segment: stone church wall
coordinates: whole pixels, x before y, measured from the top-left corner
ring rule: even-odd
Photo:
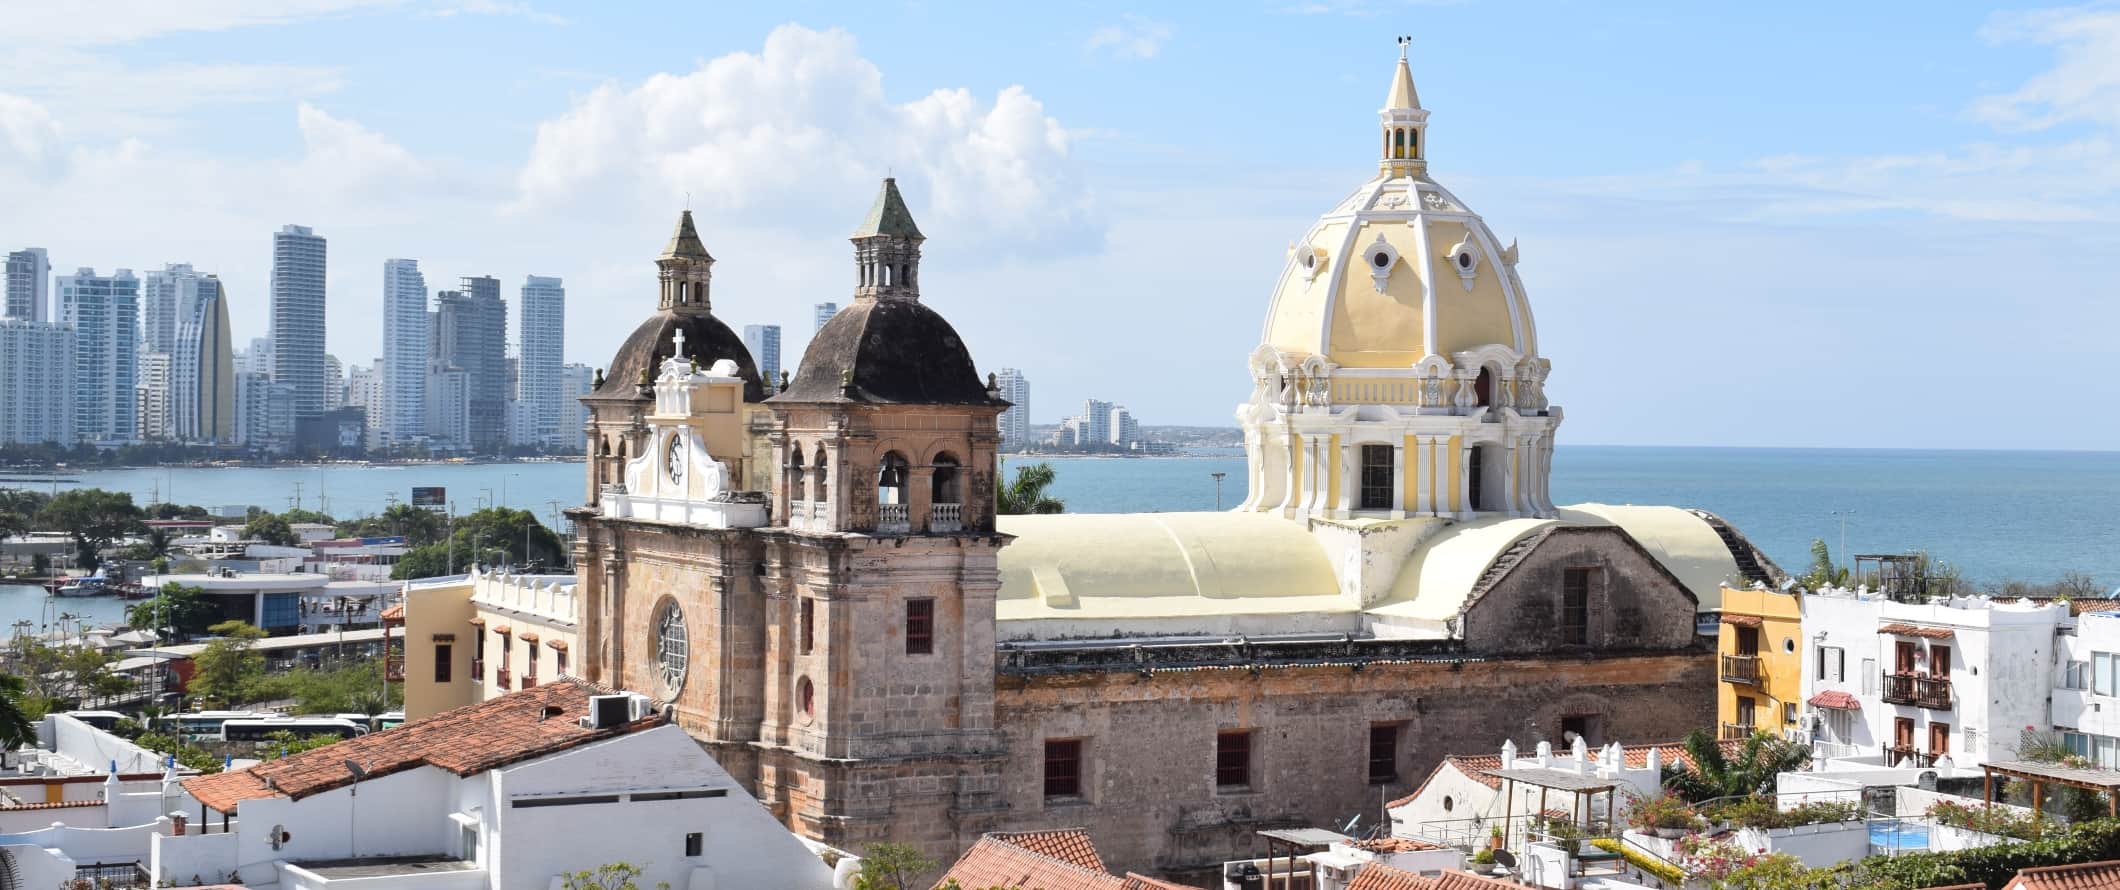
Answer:
[[[1008,748],[1004,780],[1007,830],[1089,826],[1106,862],[1115,869],[1182,873],[1260,852],[1251,833],[1260,828],[1307,826],[1339,828],[1358,815],[1369,825],[1382,818],[1383,802],[1409,794],[1446,754],[1494,751],[1508,738],[1527,748],[1541,739],[1559,742],[1564,718],[1586,728],[1590,743],[1669,741],[1714,720],[1713,652],[1700,646],[1677,652],[1599,657],[1409,662],[1303,667],[1207,667],[1154,672],[1088,672],[999,677],[996,716]],[[1079,799],[1048,801],[1042,792],[1045,739],[1083,739],[1083,796]],[[1218,789],[1214,772],[1218,731],[1252,729],[1252,787]],[[1370,730],[1377,723],[1397,726],[1397,779],[1385,785],[1368,784]]]

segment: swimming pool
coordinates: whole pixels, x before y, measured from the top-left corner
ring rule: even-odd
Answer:
[[[1897,820],[1880,820],[1869,823],[1871,853],[1882,853],[1886,854],[1927,850],[1929,843],[1929,828],[1926,824]]]

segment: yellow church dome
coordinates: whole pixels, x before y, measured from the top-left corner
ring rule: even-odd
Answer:
[[[1432,355],[1444,357],[1497,344],[1525,357],[1538,355],[1532,312],[1514,270],[1517,249],[1500,241],[1476,212],[1427,175],[1426,111],[1420,108],[1406,61],[1402,55],[1382,115],[1383,139],[1379,174],[1323,216],[1292,246],[1267,313],[1262,342],[1288,354],[1320,356],[1344,368],[1407,368]]]

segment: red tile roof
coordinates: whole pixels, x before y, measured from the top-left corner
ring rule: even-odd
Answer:
[[[1466,775],[1496,790],[1502,788],[1502,780],[1491,773],[1500,768],[1500,757],[1497,753],[1480,755],[1447,755],[1413,793],[1387,804],[1387,809],[1406,805],[1418,798],[1421,792],[1445,766],[1453,766]],[[1623,759],[1627,767],[1637,769],[1646,768],[1649,749],[1660,750],[1661,762],[1666,766],[1680,765],[1691,767],[1692,761],[1681,742],[1622,746]],[[1727,753],[1736,753],[1743,741],[1722,741],[1721,745]],[[1556,762],[1572,759],[1566,753],[1556,751]],[[1531,756],[1527,753],[1519,753],[1520,758]]]
[[[1811,706],[1844,710],[1854,710],[1859,709],[1860,705],[1859,699],[1851,693],[1835,690],[1818,692],[1807,701]]]
[[[953,881],[961,888],[1019,890],[1200,890],[1132,873],[1122,877],[1107,873],[1087,835],[1078,830],[1056,831],[985,835],[951,866],[935,885],[938,890]]]
[[[1740,627],[1757,628],[1763,626],[1763,620],[1760,616],[1750,615],[1740,615],[1724,613],[1720,618],[1721,623]]]
[[[1882,634],[1908,635],[1936,639],[1951,638],[1954,632],[1949,628],[1933,627],[1926,627],[1903,623],[1893,623],[1880,626],[1877,632]]]
[[[87,800],[29,803],[0,806],[0,812],[16,812],[32,810],[42,810],[102,806],[106,802],[99,800]]]
[[[2005,886],[2005,890],[2115,890],[2120,887],[2120,861],[2101,861],[2097,862],[2023,869]]]
[[[1060,829],[1062,830],[998,833],[988,835],[1004,842],[1084,868],[1104,873],[1106,869],[1088,834],[1083,829]]]
[[[1362,867],[1348,885],[1346,890],[1434,890],[1437,884],[1435,880],[1378,863],[1371,863]]]
[[[404,604],[400,603],[391,606],[383,611],[378,618],[383,621],[397,621],[402,622],[405,617],[405,609]]]
[[[547,684],[241,770],[185,779],[182,786],[202,803],[222,813],[231,813],[241,800],[279,796],[297,799],[356,783],[347,761],[360,765],[366,777],[372,778],[430,765],[465,776],[662,724],[666,718],[658,715],[613,728],[587,729],[578,720],[587,715],[590,696],[609,692],[579,679],[565,678]]]
[[[1445,871],[1435,879],[1434,890],[1491,890],[1491,888],[1511,888],[1515,890],[1518,885],[1461,871]]]

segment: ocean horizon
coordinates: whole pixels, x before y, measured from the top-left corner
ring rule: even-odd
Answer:
[[[2120,584],[2120,452],[1710,446],[1564,445],[1557,448],[1551,486],[1554,503],[1664,504],[1709,510],[1727,519],[1786,570],[1801,571],[1813,539],[1825,540],[1842,562],[1847,554],[1925,551],[1977,582],[2055,579],[2068,570],[2089,573],[2108,589]],[[279,510],[298,504],[343,518],[379,512],[390,503],[408,501],[413,486],[443,486],[458,513],[496,502],[532,511],[549,524],[560,521],[559,511],[581,503],[586,492],[581,462],[503,462],[479,464],[304,465],[267,467],[67,469],[64,483],[25,485],[45,490],[96,486],[130,493],[143,504],[153,497],[219,509],[253,506]],[[1042,455],[1006,455],[1005,467],[1051,461],[1058,472],[1052,493],[1067,502],[1069,512],[1156,512],[1216,510],[1215,473],[1223,473],[1220,496],[1225,510],[1246,496],[1242,451],[1230,447],[1155,458]],[[1840,513],[1848,513],[1844,547]]]

